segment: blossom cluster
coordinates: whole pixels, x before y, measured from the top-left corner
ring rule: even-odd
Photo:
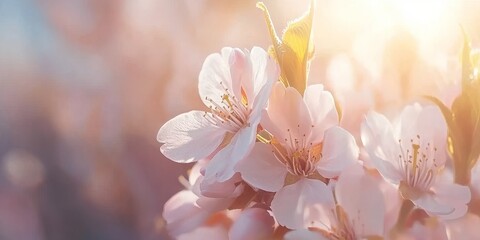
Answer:
[[[196,110],[181,114],[170,120],[160,128],[156,139],[162,144],[160,150],[167,158],[180,163],[195,163],[187,178],[180,178],[186,189],[177,193],[165,204],[163,216],[168,234],[178,239],[436,239],[466,239],[480,237],[476,224],[480,224],[480,218],[469,210],[468,205],[473,197],[468,184],[458,180],[457,159],[459,144],[458,139],[452,138],[456,132],[452,127],[458,119],[458,114],[449,119],[448,114],[454,112],[433,97],[430,104],[416,102],[408,105],[392,120],[372,109],[365,115],[359,136],[355,136],[340,126],[341,116],[337,102],[331,93],[320,84],[308,84],[308,67],[314,51],[310,41],[313,6],[306,15],[289,24],[281,39],[276,34],[264,4],[258,4],[265,14],[273,43],[268,51],[256,46],[248,50],[227,47],[207,57],[200,72],[198,84],[199,94],[207,110]],[[480,99],[478,90],[472,101],[464,101],[463,105],[470,106]],[[475,159],[467,170],[476,172],[476,157],[470,153]],[[478,85],[478,78],[469,74],[469,81]]]

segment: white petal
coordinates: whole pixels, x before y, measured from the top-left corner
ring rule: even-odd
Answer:
[[[339,122],[338,115],[333,97],[330,92],[323,90],[323,85],[319,84],[315,84],[307,87],[304,94],[304,100],[309,111],[314,127],[312,131],[313,136],[310,137],[310,141],[315,143],[323,141],[323,135],[325,130],[333,126],[338,125]]]
[[[255,46],[250,54],[250,57],[253,67],[252,72],[254,88],[251,94],[254,95],[248,98],[253,99],[252,112],[250,116],[254,119],[259,118],[262,110],[265,109],[273,87],[273,84],[278,81],[279,75],[279,68],[275,60],[274,60],[262,49]]]
[[[254,148],[249,156],[248,156],[237,164],[236,171],[240,172],[244,180],[251,185],[266,191],[275,192],[282,188],[287,172],[286,167],[277,160],[275,158],[272,152],[272,147],[269,145],[261,143],[256,143]]]
[[[385,204],[383,195],[377,184],[371,177],[367,175],[359,164],[354,164],[343,171],[339,178],[335,188],[335,193],[337,202],[345,211],[349,220],[354,227],[354,230],[357,236],[361,237],[365,237],[373,235],[383,236],[384,232],[384,224]]]
[[[384,177],[389,181],[397,185],[402,179],[402,175],[399,167],[397,163],[399,148],[399,142],[394,140],[394,135],[392,125],[383,115],[370,111],[361,126],[361,136],[362,142],[368,152],[373,164],[382,175]]]
[[[454,219],[462,217],[466,213],[468,209],[467,205],[471,199],[471,193],[469,187],[460,185],[453,182],[453,177],[446,177],[445,173],[437,177],[435,184],[432,188],[435,194],[435,198],[440,202],[450,206],[454,208],[453,212],[443,216],[438,216],[444,219]]]
[[[329,129],[325,132],[325,136],[323,144],[322,157],[318,164],[317,169],[321,175],[327,178],[333,178],[338,176],[343,169],[356,162],[359,154],[359,150],[356,144],[355,140],[352,135],[345,130],[339,127],[335,126]]]
[[[254,94],[256,96],[261,96],[261,91],[265,85],[270,85],[270,88],[274,82],[278,81],[279,73],[279,68],[275,60],[271,58],[267,52],[261,48],[257,47],[253,47],[250,56],[253,68],[252,71],[253,72]]]
[[[436,152],[432,146],[429,150],[430,156],[434,155],[435,163],[439,166],[444,166],[446,159],[446,153],[447,131],[447,126],[443,116],[438,107],[434,106],[427,106],[422,109],[419,115],[417,122],[417,129],[418,133],[421,137],[420,141],[423,149],[430,143],[438,150]],[[433,164],[433,161],[430,161],[430,164]]]
[[[320,214],[319,208],[325,206],[333,208],[334,202],[332,193],[322,181],[304,178],[293,184],[284,187],[276,193],[271,204],[272,211],[279,224],[291,229],[303,229],[317,221]]]
[[[233,150],[232,162],[235,164],[240,160],[247,156],[251,151],[253,148],[255,144],[257,132],[257,128],[258,122],[257,123],[253,123],[252,125],[243,128],[238,131],[233,139],[232,138],[231,144],[234,144],[235,146]]]
[[[248,155],[254,146],[256,134],[256,128],[250,127],[245,127],[238,131],[231,140],[230,144],[229,144],[218,152],[211,160],[206,168],[205,175],[206,181],[215,181],[222,182],[227,180],[231,178],[235,173],[234,169],[237,163]]]
[[[199,75],[199,80],[198,84],[199,94],[202,100],[207,107],[213,105],[206,99],[208,98],[219,104],[222,102],[222,97],[225,93],[225,89],[228,89],[229,91],[233,91],[233,89],[229,62],[230,56],[235,50],[231,48],[222,48],[222,54],[215,53],[208,56],[205,60]]]
[[[212,153],[213,153],[223,140],[225,133],[225,131],[211,124],[204,116],[204,112],[198,111],[192,111],[181,114],[170,120],[161,127],[157,135],[157,141],[163,144],[160,149],[165,156],[173,161],[185,163],[193,162],[206,157]]]
[[[422,110],[422,108],[418,103],[414,103],[416,104],[409,105],[404,108],[400,116],[400,135],[403,142],[409,143],[412,138],[412,137],[416,137],[417,134],[419,134],[417,130],[417,121]]]
[[[429,193],[425,193],[419,198],[415,200],[411,200],[413,201],[415,205],[424,210],[430,215],[436,216],[452,214],[455,210],[455,208],[439,201],[438,200],[435,196],[434,194]]]

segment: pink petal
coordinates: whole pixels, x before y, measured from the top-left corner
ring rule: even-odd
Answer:
[[[421,138],[421,144],[423,148],[428,144],[432,144],[438,151],[435,152],[433,147],[429,149],[432,156],[435,155],[435,163],[439,166],[444,166],[446,159],[446,151],[447,133],[447,126],[443,116],[438,107],[434,106],[427,106],[422,109],[419,115],[417,122],[417,131]],[[433,160],[429,162],[433,165]]]
[[[209,213],[199,208],[194,202],[199,198],[190,191],[184,190],[179,192],[173,196],[166,202],[164,206],[163,217],[167,224],[167,230],[171,235],[176,236],[183,233],[188,232],[196,228],[202,224],[209,217]]]
[[[177,240],[202,240],[206,239],[211,240],[228,240],[228,233],[226,228],[222,225],[216,225],[214,226],[203,226],[196,229],[188,233],[183,234],[179,236],[178,236]]]
[[[254,47],[250,53],[250,57],[252,64],[253,85],[252,93],[250,93],[254,96],[249,96],[249,99],[253,99],[251,118],[259,118],[262,110],[266,107],[268,99],[271,93],[274,83],[278,81],[279,77],[279,68],[275,60],[270,57],[263,49],[258,47]]]
[[[300,240],[298,239],[305,240],[328,240],[328,238],[324,237],[322,234],[315,232],[310,231],[305,229],[302,229],[298,230],[290,231],[284,236],[284,240]]]
[[[430,215],[436,216],[453,214],[452,213],[456,210],[455,209],[454,207],[447,204],[439,201],[434,194],[429,193],[425,193],[419,198],[415,200],[411,200],[413,201],[415,205],[424,210]]]
[[[236,170],[240,172],[244,180],[251,185],[266,191],[275,192],[282,188],[287,172],[286,167],[275,158],[272,152],[272,147],[269,145],[261,143],[255,143],[255,146],[250,155],[248,156],[237,164]]]
[[[233,93],[233,89],[231,76],[230,69],[230,56],[235,52],[233,48],[223,48],[221,54],[215,53],[208,56],[205,60],[199,75],[199,80],[198,84],[199,94],[202,100],[207,107],[213,105],[206,98],[210,99],[219,104],[222,102],[222,97],[225,93],[225,89],[227,89]]]
[[[304,138],[304,135],[308,135],[311,128],[311,123],[309,113],[301,95],[297,90],[291,87],[285,88],[281,82],[277,82],[274,86],[269,101],[269,105],[267,111],[267,115],[262,116],[262,120],[261,124],[265,128],[277,138],[282,140],[286,138],[289,139],[300,139]]]
[[[293,184],[284,187],[276,193],[271,204],[272,211],[279,224],[291,229],[303,229],[317,221],[322,212],[317,209],[322,206],[328,206],[333,208],[334,202],[332,193],[322,181],[318,180],[304,178]]]
[[[462,217],[467,212],[468,208],[467,204],[471,201],[471,193],[469,187],[460,185],[453,182],[453,176],[446,176],[446,171],[442,175],[438,176],[434,185],[432,188],[435,194],[436,199],[440,202],[450,206],[454,208],[453,212],[446,215],[438,216],[444,219],[454,219]]]
[[[466,215],[461,218],[454,220],[449,221],[445,221],[447,231],[448,239],[456,239],[471,240],[475,240],[479,238],[480,234],[480,217],[476,215],[471,213],[467,213]]]
[[[248,88],[252,83],[252,69],[251,63],[248,57],[248,51],[247,54],[236,48],[229,52],[230,48],[225,48],[221,50],[223,55],[229,56],[229,64],[230,68],[232,89],[231,91],[239,100],[242,96],[241,89],[242,86]],[[248,98],[250,101],[252,99]]]
[[[218,152],[210,161],[205,169],[205,177],[208,182],[216,181],[221,182],[225,181],[231,178],[235,173],[234,169],[236,165],[239,161],[247,156],[250,152],[254,145],[256,136],[256,127],[254,128],[251,126],[240,129],[234,136],[229,144]]]
[[[335,195],[338,203],[345,211],[349,220],[353,226],[356,234],[361,237],[366,237],[372,235],[383,236],[384,232],[384,224],[385,204],[383,195],[375,181],[371,177],[367,175],[359,164],[354,164],[343,171],[339,178],[335,188]]]
[[[198,111],[192,111],[181,114],[170,120],[161,127],[157,135],[157,141],[163,144],[160,149],[163,154],[168,158],[174,161],[184,163],[193,162],[206,157],[215,151],[222,141],[225,135],[225,131],[211,124],[204,116],[204,112]]]
[[[403,142],[409,143],[411,138],[416,136],[418,134],[417,129],[417,121],[422,110],[422,108],[418,103],[414,103],[416,104],[409,105],[404,108],[400,116],[400,136]]]
[[[229,240],[242,240],[247,239],[256,240],[271,239],[273,234],[274,226],[275,222],[273,218],[267,210],[259,208],[249,208],[241,212],[240,216],[234,222],[229,231]]]
[[[243,191],[243,185],[237,183],[241,182],[240,174],[236,173],[232,178],[227,180],[223,182],[213,181],[209,182],[203,178],[200,184],[200,191],[202,196],[213,198],[234,198],[239,196]],[[210,179],[213,180],[215,179]]]
[[[339,127],[335,126],[329,129],[325,132],[324,145],[323,144],[322,158],[318,164],[317,169],[321,175],[327,178],[333,178],[338,176],[343,169],[356,162],[359,154],[359,150],[356,144],[355,140],[352,135],[345,130]]]
[[[333,126],[338,125],[339,122],[338,115],[333,97],[330,92],[323,90],[323,85],[319,84],[315,84],[307,87],[304,94],[304,100],[309,111],[312,122],[314,126],[312,130],[312,135],[310,138],[310,142],[317,143],[321,142],[323,139],[324,131],[329,128]]]
[[[397,185],[402,179],[402,175],[399,169],[397,162],[399,148],[398,141],[394,141],[394,135],[391,123],[382,115],[374,112],[369,112],[365,120],[361,126],[361,136],[362,142],[370,157],[371,162],[380,173],[384,177],[389,181]]]

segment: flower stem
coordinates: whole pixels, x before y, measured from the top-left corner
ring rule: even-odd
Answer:
[[[413,210],[415,205],[414,205],[412,201],[408,199],[404,199],[402,203],[400,211],[395,225],[392,229],[390,233],[391,237],[394,238],[401,232],[405,230],[408,217],[409,217]]]

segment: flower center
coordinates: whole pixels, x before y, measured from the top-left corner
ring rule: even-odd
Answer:
[[[249,115],[251,111],[248,105],[248,100],[245,92],[243,88],[241,88],[241,99],[238,99],[221,81],[220,84],[224,91],[219,103],[208,97],[204,98],[211,103],[210,107],[210,112],[205,112],[204,117],[208,120],[213,124],[221,127],[225,129],[230,132],[236,132],[240,129],[244,127],[249,125],[248,120]]]
[[[410,144],[404,144],[400,139],[399,141],[400,153],[398,157],[398,164],[403,173],[404,185],[405,185],[412,189],[411,193],[428,191],[434,181],[439,170],[439,168],[436,163],[435,154],[437,150],[431,143],[420,143],[420,137],[418,134],[415,139],[410,139]]]
[[[316,172],[316,167],[318,163],[322,156],[322,143],[316,144],[311,143],[306,141],[306,134],[303,134],[300,139],[293,137],[289,129],[286,130],[289,134],[289,138],[285,138],[283,142],[281,142],[275,138],[270,142],[273,148],[273,152],[277,160],[284,164],[289,172],[293,175],[298,176],[302,176],[306,177],[311,175]]]

